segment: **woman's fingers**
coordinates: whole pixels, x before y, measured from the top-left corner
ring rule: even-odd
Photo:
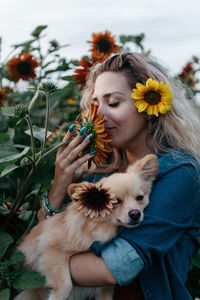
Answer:
[[[63,143],[66,142],[71,139],[74,133],[75,125],[76,124],[72,124],[69,128],[67,132],[62,141]],[[59,155],[60,154],[64,151],[67,146],[68,145],[61,147],[60,147],[57,154]]]
[[[62,152],[62,157],[64,158],[68,156],[74,149],[76,147],[80,144],[83,139],[85,130],[87,128],[83,127],[81,130],[73,140],[65,147],[62,148],[64,148]]]
[[[91,154],[87,154],[76,160],[69,166],[69,172],[73,172],[73,173],[82,165],[90,159],[95,155],[96,151],[92,151],[94,152],[91,152]]]
[[[63,160],[63,164],[67,165],[68,164],[72,163],[79,155],[87,146],[90,142],[91,135],[87,136],[82,142],[82,143],[77,146],[71,151],[69,149],[69,153]],[[64,154],[66,152],[63,152],[63,156]]]

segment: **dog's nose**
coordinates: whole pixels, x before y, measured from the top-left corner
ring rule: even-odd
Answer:
[[[134,221],[138,221],[139,217],[140,219],[141,213],[138,209],[133,209],[131,210],[130,210],[128,214],[130,218]]]

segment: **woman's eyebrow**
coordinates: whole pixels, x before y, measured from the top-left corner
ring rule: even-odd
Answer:
[[[126,95],[122,92],[118,91],[115,91],[111,93],[107,93],[103,95],[103,98],[109,98],[113,95],[115,94],[124,95],[122,96]],[[97,97],[93,97],[92,100],[94,101],[99,99]]]

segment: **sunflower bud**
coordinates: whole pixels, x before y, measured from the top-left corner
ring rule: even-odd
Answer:
[[[17,105],[14,109],[14,113],[15,117],[22,119],[28,116],[29,115],[28,106],[25,104],[21,104]]]
[[[47,93],[52,93],[56,91],[57,90],[57,86],[52,82],[43,82],[39,88],[39,90],[43,91]]]

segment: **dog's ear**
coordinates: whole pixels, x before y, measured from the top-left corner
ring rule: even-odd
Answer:
[[[70,199],[75,191],[75,187],[76,188],[78,184],[74,183],[73,183],[69,185],[68,189],[68,193],[70,197]]]
[[[158,161],[156,156],[152,154],[148,154],[150,155],[147,155],[143,158],[139,160],[132,165],[128,167],[127,172],[128,173],[135,172],[139,172],[140,175],[147,181],[153,181],[157,172],[158,172]]]

